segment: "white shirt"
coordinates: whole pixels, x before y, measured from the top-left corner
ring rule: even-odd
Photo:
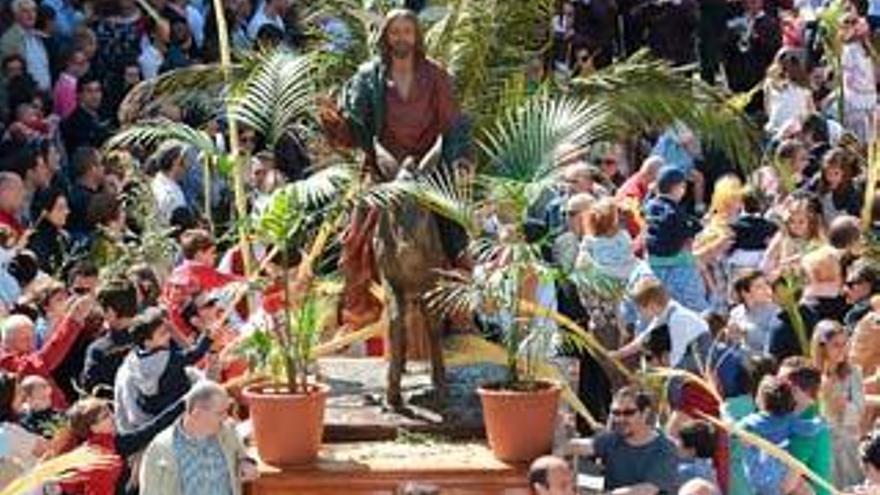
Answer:
[[[265,12],[265,2],[260,2],[256,12],[251,19],[247,28],[247,35],[252,41],[255,40],[260,29],[264,24],[273,24],[283,31],[285,27],[282,19],[279,15],[267,16]]]
[[[50,91],[52,83],[47,52],[42,37],[33,30],[26,30],[24,36],[24,57],[26,61],[28,71],[36,83],[38,88],[43,91]]]
[[[138,63],[140,67],[142,76],[145,79],[151,79],[157,76],[161,67],[164,62],[164,57],[160,51],[151,44],[142,45],[141,52],[138,58]]]
[[[664,323],[668,325],[670,334],[671,346],[669,359],[672,367],[679,367],[686,354],[688,346],[704,333],[709,333],[709,326],[700,315],[675,301],[671,300],[661,315],[651,322],[648,328],[654,328]],[[647,331],[639,335],[638,339],[645,340],[651,332]]]
[[[181,186],[176,182],[162,172],[158,172],[151,182],[151,189],[157,205],[159,217],[165,222],[170,224],[170,222],[173,212],[179,208],[187,206],[185,197]]]
[[[205,20],[203,14],[198,9],[191,5],[187,5],[186,10],[186,14],[187,22],[194,40],[196,46],[200,48],[203,46],[204,38],[204,32]]]
[[[779,86],[771,84],[765,84],[765,99],[767,103],[768,120],[764,128],[771,134],[776,134],[789,120],[796,120],[802,123],[810,113],[811,92],[802,86],[789,82]]]

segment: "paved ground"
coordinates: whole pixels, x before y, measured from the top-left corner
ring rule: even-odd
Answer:
[[[410,363],[403,381],[404,396],[408,406],[406,411],[397,414],[384,406],[384,394],[388,362],[378,358],[348,358],[334,357],[321,359],[319,363],[321,380],[332,387],[325,418],[325,440],[330,442],[393,439],[403,436],[417,436],[457,438],[479,438],[483,436],[482,413],[475,390],[479,384],[503,380],[505,372],[503,367],[490,364],[471,365],[447,369],[450,396],[444,408],[434,405],[427,362]]]

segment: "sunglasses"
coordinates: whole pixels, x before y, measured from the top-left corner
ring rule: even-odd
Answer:
[[[76,287],[72,288],[72,293],[76,295],[86,295],[90,293],[91,289],[87,287]]]
[[[635,408],[629,409],[612,409],[610,412],[611,415],[617,417],[630,417],[634,415],[640,411]]]

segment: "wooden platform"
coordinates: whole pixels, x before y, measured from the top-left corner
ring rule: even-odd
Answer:
[[[260,479],[249,486],[245,492],[249,495],[393,495],[398,487],[407,482],[430,484],[439,487],[443,495],[527,495],[526,466],[508,465],[495,459],[485,445],[477,443],[446,444],[442,443],[361,442],[346,444],[332,444],[324,446],[318,463],[313,466],[283,469],[262,465]]]

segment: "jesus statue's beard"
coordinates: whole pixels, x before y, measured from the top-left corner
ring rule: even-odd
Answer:
[[[399,42],[392,45],[391,49],[391,53],[394,58],[399,59],[405,59],[409,58],[412,54],[414,50],[413,45],[407,42]]]

